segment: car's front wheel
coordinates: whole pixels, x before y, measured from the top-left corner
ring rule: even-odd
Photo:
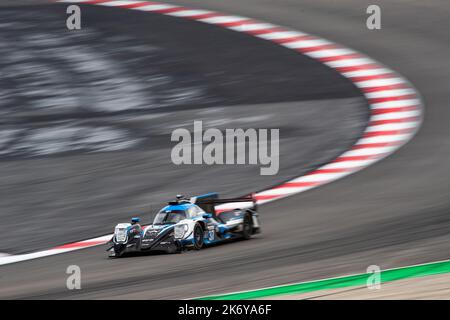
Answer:
[[[108,256],[114,258],[118,258],[122,256],[123,255],[125,250],[125,246],[120,244],[115,244],[110,255]]]
[[[203,247],[204,239],[204,232],[202,227],[200,224],[196,224],[194,228],[193,234],[194,242],[194,249],[199,250]]]

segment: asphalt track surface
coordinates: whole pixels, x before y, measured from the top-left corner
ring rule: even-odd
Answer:
[[[249,16],[319,35],[360,51],[384,63],[408,78],[422,94],[426,105],[425,121],[418,135],[408,144],[392,156],[357,174],[317,189],[265,205],[260,208],[264,234],[252,240],[179,255],[137,257],[115,260],[107,260],[102,247],[1,267],[0,298],[181,298],[240,290],[340,275],[364,272],[369,265],[376,264],[383,268],[447,259],[450,223],[448,194],[449,188],[449,165],[450,144],[447,140],[449,111],[448,112],[450,70],[447,59],[449,49],[448,38],[450,4],[443,1],[378,1],[383,11],[383,28],[379,31],[368,31],[365,26],[365,10],[372,1],[276,1],[234,1],[220,2],[210,1],[180,1],[176,3]],[[75,292],[67,290],[65,268],[72,263],[82,268],[83,289]]]
[[[1,135],[7,137],[2,142],[0,175],[4,177],[1,201],[3,223],[0,228],[0,252],[14,254],[44,249],[100,234],[107,234],[118,221],[127,221],[134,215],[142,216],[144,223],[149,223],[152,215],[176,194],[195,195],[215,191],[224,196],[240,196],[303,174],[319,165],[330,161],[354,144],[366,125],[368,114],[366,103],[351,83],[332,70],[308,58],[267,42],[221,28],[161,15],[95,6],[82,6],[83,28],[80,32],[70,32],[65,28],[66,4],[55,4],[46,6],[8,7],[0,12],[2,51]],[[259,165],[227,165],[223,166],[189,165],[176,166],[171,160],[171,131],[183,127],[193,132],[194,120],[203,122],[203,128],[231,128],[280,129],[280,170],[276,176],[261,176]],[[19,230],[29,235],[23,240],[10,230]]]

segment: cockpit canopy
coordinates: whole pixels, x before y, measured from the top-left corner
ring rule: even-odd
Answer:
[[[169,205],[161,209],[155,217],[153,223],[154,225],[169,224],[175,224],[181,221],[181,220],[193,218],[197,217],[203,214],[204,212],[200,207],[194,204],[188,203],[190,204],[173,205]]]

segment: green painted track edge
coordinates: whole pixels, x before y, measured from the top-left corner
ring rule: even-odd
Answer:
[[[196,300],[240,300],[264,298],[282,295],[304,293],[322,290],[337,289],[346,287],[361,286],[366,286],[368,280],[372,273],[359,274],[300,283],[279,286],[254,290],[220,295],[215,295],[196,298]],[[398,268],[381,271],[380,276],[381,283],[389,282],[398,280],[428,276],[446,273],[450,273],[450,260],[437,262]]]

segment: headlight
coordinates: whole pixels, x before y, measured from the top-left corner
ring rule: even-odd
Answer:
[[[186,224],[182,224],[180,225],[176,225],[174,228],[174,236],[176,239],[180,239],[183,238],[188,229],[188,225]]]
[[[122,242],[126,241],[127,236],[127,232],[126,228],[116,228],[115,233],[116,239],[118,242]]]

